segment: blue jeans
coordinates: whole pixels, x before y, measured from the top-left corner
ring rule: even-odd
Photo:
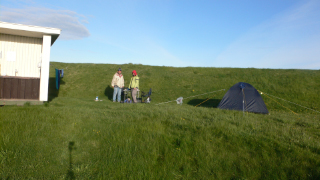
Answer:
[[[119,87],[114,87],[113,98],[114,103],[116,100],[116,95],[117,97],[118,102],[122,101],[121,100],[121,90],[123,90]]]

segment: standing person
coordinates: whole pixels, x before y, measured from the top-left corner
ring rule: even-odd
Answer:
[[[119,68],[117,72],[114,74],[111,84],[114,89],[113,96],[113,102],[116,102],[116,95],[117,97],[118,102],[122,101],[121,100],[121,93],[122,89],[124,86],[124,77],[123,77],[121,68]]]
[[[128,88],[131,89],[132,99],[133,99],[133,103],[137,103],[137,99],[136,98],[137,92],[139,88],[139,76],[137,74],[136,70],[133,70],[132,73],[133,77],[132,77]]]

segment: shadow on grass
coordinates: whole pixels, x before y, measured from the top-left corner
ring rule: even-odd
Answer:
[[[109,97],[107,98],[112,101],[113,99],[113,93],[114,89],[109,85],[108,85],[105,90],[105,94],[104,92],[105,96]]]
[[[66,178],[67,180],[71,179],[69,180],[74,180],[75,178],[74,171],[73,173],[73,169],[72,165],[73,167],[72,158],[72,150],[74,150],[75,149],[74,144],[74,142],[72,141],[70,142],[69,143],[69,147],[68,145],[69,153],[69,168],[67,172]]]
[[[48,96],[48,102],[52,101],[54,98],[58,97],[59,93],[59,91],[60,90],[56,89],[56,78],[54,77],[50,77],[49,80]],[[65,81],[64,83],[63,78],[61,78],[60,81],[60,87],[61,89],[61,85],[65,84]]]
[[[217,108],[221,100],[222,99],[208,99],[210,100],[204,99],[193,99],[187,102],[188,106],[189,105],[195,106],[198,105],[197,107],[204,107],[213,108]]]

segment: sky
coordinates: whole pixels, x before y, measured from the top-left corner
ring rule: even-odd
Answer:
[[[0,21],[23,24],[57,28],[61,29],[61,34],[51,49],[51,61],[69,63],[138,64],[158,66],[189,67],[221,67],[246,68],[297,69],[320,69],[320,1],[316,0],[192,0],[95,0],[88,1],[83,0],[0,0]]]

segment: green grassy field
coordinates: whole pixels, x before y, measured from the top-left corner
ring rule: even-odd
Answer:
[[[157,67],[128,64],[124,65],[51,63],[50,74],[49,101],[43,105],[6,106],[0,107],[0,179],[320,179],[320,105],[319,100],[320,70],[291,70],[216,68],[190,68]],[[240,81],[249,83],[259,90],[266,93],[315,110],[306,109],[288,102],[262,95],[271,115],[265,115],[222,110],[216,108],[225,93],[231,86]],[[131,72],[134,68],[140,76],[140,90],[147,91],[153,89],[152,104],[121,104],[112,102],[113,89],[109,86],[113,75],[120,66],[123,70],[126,86],[128,85]],[[59,91],[55,90],[54,68],[65,69],[65,74]],[[178,105],[174,102],[156,105],[158,103],[174,100],[179,97],[188,97],[222,89],[226,90],[184,100],[183,106]],[[200,106],[194,107],[208,98],[211,98]],[[103,101],[94,102],[96,95]]]

